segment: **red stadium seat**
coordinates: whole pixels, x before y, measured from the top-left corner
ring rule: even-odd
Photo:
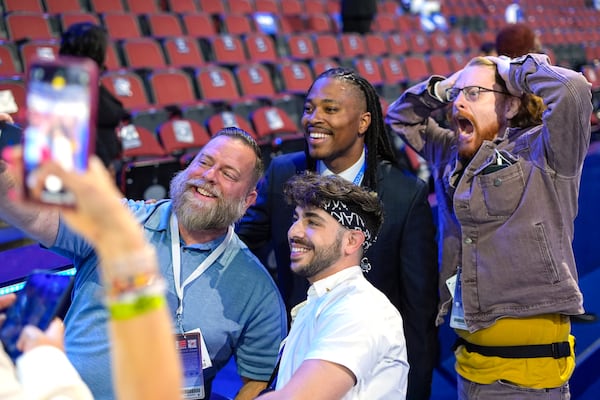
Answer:
[[[210,140],[210,136],[207,131],[202,125],[195,121],[181,118],[174,118],[158,126],[158,136],[166,152],[177,157],[182,157],[187,153],[194,154]]]
[[[58,35],[52,29],[49,15],[40,13],[24,12],[14,12],[7,14],[4,18],[9,39],[13,41],[25,40],[47,40],[56,38]]]
[[[365,57],[363,58],[359,58],[354,60],[354,69],[361,75],[371,83],[374,87],[379,88],[384,84],[384,79],[378,61],[374,58]]]
[[[225,33],[232,35],[237,35],[241,36],[256,31],[253,20],[250,15],[235,13],[227,13],[219,16],[220,24],[221,27],[220,32]]]
[[[119,100],[120,100],[125,108],[129,110],[148,108],[150,105],[148,98],[142,79],[132,71],[122,70],[117,71],[109,71],[102,75],[100,79],[102,84]]]
[[[167,7],[168,11],[181,14],[188,13],[192,13],[198,12],[202,11],[198,8],[195,0],[165,0]]]
[[[285,36],[284,40],[287,44],[287,55],[290,59],[297,60],[310,60],[315,58],[317,54],[315,46],[311,36],[305,33],[296,33]]]
[[[269,99],[276,96],[275,86],[272,80],[268,69],[264,66],[258,63],[240,64],[235,70],[235,74],[237,78],[242,96],[261,99]]]
[[[256,12],[262,12],[271,13],[277,15],[281,14],[283,10],[280,10],[280,2],[276,0],[254,0],[254,7]],[[288,7],[288,0],[286,3],[282,5],[281,9]]]
[[[341,54],[342,58],[350,59],[367,55],[367,50],[365,42],[362,35],[355,33],[343,33],[339,35],[339,41],[341,50]]]
[[[209,0],[198,0],[199,8],[200,11],[206,13],[214,15],[227,13],[229,11],[225,7],[225,2],[221,1]]]
[[[432,74],[444,76],[446,77],[451,75],[456,70],[453,70],[449,62],[447,54],[441,54],[435,53],[437,54],[431,54],[428,59],[430,68]]]
[[[176,14],[166,13],[149,13],[144,15],[144,19],[147,25],[150,35],[156,38],[175,37],[185,36],[179,19]]]
[[[184,67],[197,68],[206,64],[204,56],[200,50],[197,41],[190,37],[171,37],[163,40],[162,45],[168,61],[168,64],[173,67]]]
[[[109,40],[107,44],[106,54],[105,61],[105,66],[107,70],[116,70],[122,68],[123,64],[116,48],[115,41]]]
[[[339,58],[342,53],[339,41],[336,35],[332,33],[323,33],[314,35],[313,40],[319,57]]]
[[[88,22],[97,25],[101,24],[99,17],[95,13],[91,13],[83,11],[68,11],[68,12],[59,13],[58,17],[60,21],[61,26],[63,33],[67,28],[76,23]]]
[[[387,42],[390,55],[399,56],[406,55],[409,51],[409,45],[405,34],[394,33],[387,36]]]
[[[0,76],[10,76],[19,74],[23,73],[23,68],[19,59],[18,53],[14,43],[12,42],[8,42],[0,41]]]
[[[125,12],[125,8],[123,2],[120,0],[88,0],[91,10],[92,11],[98,14],[109,12]]]
[[[249,121],[245,118],[240,115],[230,111],[223,111],[212,116],[208,118],[207,123],[207,128],[209,133],[213,136],[219,131],[226,127],[237,127],[242,129],[251,135],[252,137],[256,138],[256,135]]]
[[[250,119],[257,136],[257,141],[262,150],[264,160],[268,159],[277,154],[295,151],[299,151],[303,149],[305,140],[303,134],[291,117],[284,110],[277,107],[270,106],[266,106],[257,109],[252,113]]]
[[[207,13],[201,12],[196,13],[190,13],[182,15],[182,20],[184,28],[188,36],[199,38],[209,38],[213,37],[217,35],[217,31],[214,24],[211,16]]]
[[[275,44],[272,37],[266,34],[260,33],[252,33],[244,36],[242,39],[247,52],[249,61],[254,62],[260,62],[272,64],[275,64],[279,59],[275,46]]]
[[[226,0],[227,6],[228,4],[228,9],[229,13],[242,14],[251,14],[255,11],[252,2],[249,0]]]
[[[160,44],[155,39],[148,37],[138,38],[126,39],[121,42],[121,47],[126,67],[136,69],[149,69],[164,68],[166,67],[166,63]]]
[[[429,38],[427,34],[423,32],[410,32],[408,41],[409,47],[409,51],[413,54],[428,54],[431,50],[431,44]]]
[[[310,14],[306,16],[306,27],[309,32],[318,33],[333,33],[337,32],[337,27],[332,19],[329,14],[321,13],[323,14]]]
[[[382,57],[380,60],[381,68],[386,84],[391,85],[400,85],[406,82],[407,77],[406,72],[402,63],[399,58],[391,56],[386,57]]]
[[[289,61],[279,65],[279,69],[278,69],[282,83],[283,89],[286,92],[294,94],[298,94],[304,96],[312,83],[313,79],[311,70],[306,63],[300,62]]]
[[[200,93],[200,98],[206,101],[214,103],[225,102],[225,103],[239,100],[240,96],[235,79],[231,71],[227,68],[213,65],[209,65],[204,67],[199,68],[196,73],[196,82]]]
[[[341,65],[335,60],[331,58],[317,58],[309,62],[314,76],[316,77],[325,71],[332,68],[336,68]]]
[[[155,106],[166,107],[164,106],[175,105],[182,106],[191,104],[197,101],[197,97],[193,85],[189,76],[181,70],[174,68],[167,68],[169,69],[155,70],[147,78],[154,102]]]
[[[32,41],[28,41],[22,44],[19,49],[24,70],[24,73],[27,74],[28,67],[32,60],[38,58],[36,59],[54,60],[58,56],[59,44],[57,40],[34,40]]]
[[[38,13],[44,13],[44,8],[41,0],[3,0],[3,4],[4,6],[3,11],[6,13],[17,11],[22,11]]]
[[[79,0],[43,0],[46,5],[46,12],[53,14],[60,14],[68,12],[83,12],[84,10]]]
[[[424,58],[420,56],[406,56],[400,60],[404,63],[408,81],[409,85],[419,82],[425,79],[431,75],[431,72]]]
[[[128,11],[133,13],[140,14],[144,14],[157,13],[161,12],[158,6],[158,2],[154,1],[142,0],[123,0],[127,6]]]
[[[323,14],[327,12],[325,5],[323,1],[324,0],[305,0],[304,3],[303,7],[304,5],[303,11],[307,14]]]
[[[238,64],[247,62],[246,52],[240,37],[227,34],[221,34],[213,37],[210,41],[214,61],[219,64],[233,66]]]
[[[382,34],[376,33],[369,33],[365,35],[365,43],[367,50],[368,55],[374,57],[378,57],[383,56],[388,54],[389,52],[387,45],[386,38]]]
[[[108,32],[110,38],[114,40],[120,39],[137,38],[143,37],[137,16],[134,14],[126,12],[107,12],[102,15],[102,21]]]
[[[377,13],[372,23],[372,31],[380,33],[389,33],[397,31],[396,21],[394,14]]]

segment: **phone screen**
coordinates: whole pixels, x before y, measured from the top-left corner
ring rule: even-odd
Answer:
[[[8,355],[14,360],[22,353],[15,346],[22,330],[25,325],[33,325],[43,330],[47,329],[50,323],[60,310],[66,301],[72,280],[72,276],[57,274],[51,271],[34,271],[29,275],[23,288],[18,292],[15,303],[6,310],[6,320],[0,327],[0,338]]]
[[[67,58],[60,58],[52,62],[35,62],[30,65],[28,77],[28,87],[26,99],[27,109],[27,126],[24,131],[23,152],[25,176],[25,196],[31,199],[30,190],[36,183],[35,170],[43,163],[50,160],[58,162],[64,169],[82,171],[86,169],[89,155],[94,143],[94,123],[96,95],[97,81],[97,72],[95,64],[91,60]],[[39,198],[34,199],[45,203],[69,205],[74,203],[74,197],[63,186],[59,178],[52,175],[46,178]]]

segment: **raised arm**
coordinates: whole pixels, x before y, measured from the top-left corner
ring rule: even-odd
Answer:
[[[63,171],[57,164],[49,164],[41,168],[40,175],[54,174],[63,180],[65,186],[76,195],[76,208],[61,210],[65,222],[94,245],[99,257],[102,278],[106,292],[106,301],[110,316],[109,327],[110,331],[115,389],[119,399],[154,399],[159,400],[180,398],[181,379],[181,366],[173,341],[171,319],[167,310],[163,283],[154,249],[146,241],[141,228],[129,210],[122,203],[120,194],[107,171],[97,157],[90,159],[89,171],[84,174]]]
[[[50,246],[54,243],[58,231],[59,221],[59,214],[56,210],[45,208],[31,204],[26,204],[17,200],[19,196],[21,179],[20,177],[21,169],[17,162],[20,162],[11,155],[15,151],[11,148],[6,148],[4,154],[5,157],[9,157],[15,162],[10,168],[4,160],[0,160],[0,219],[22,230],[33,239],[38,241],[46,246]]]

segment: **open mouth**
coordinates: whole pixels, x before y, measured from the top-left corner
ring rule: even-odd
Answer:
[[[456,125],[460,134],[463,135],[471,136],[472,135],[474,131],[474,127],[472,123],[469,119],[462,117],[457,117],[456,120]]]

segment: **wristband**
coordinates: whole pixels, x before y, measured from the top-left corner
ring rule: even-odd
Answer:
[[[159,309],[165,305],[166,303],[164,295],[160,294],[143,295],[138,297],[132,302],[121,302],[109,303],[107,306],[110,316],[114,320],[119,320],[119,321],[132,319],[149,312]]]

